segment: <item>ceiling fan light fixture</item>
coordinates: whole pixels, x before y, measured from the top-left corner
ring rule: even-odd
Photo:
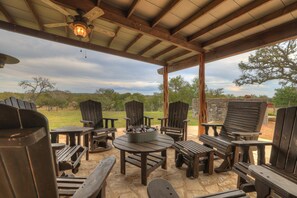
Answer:
[[[88,27],[86,23],[79,21],[77,21],[73,23],[73,31],[76,36],[81,38],[85,38],[88,34]]]

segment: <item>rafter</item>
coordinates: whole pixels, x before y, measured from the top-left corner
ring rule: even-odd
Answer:
[[[172,0],[165,8],[161,10],[161,11],[153,21],[152,20],[151,27],[155,27],[162,19],[167,14],[182,1],[180,0]]]
[[[189,43],[185,37],[179,36],[172,36],[168,30],[161,27],[157,27],[151,28],[150,23],[139,17],[132,14],[130,18],[126,18],[126,13],[120,9],[114,7],[102,1],[100,4],[100,8],[106,13],[99,18],[110,22],[117,25],[137,32],[142,34],[151,36],[161,40],[169,42],[181,48],[200,53],[205,51],[201,48],[199,44],[195,43]],[[55,0],[54,2],[69,8],[79,8],[83,10],[88,11],[92,9],[95,5],[93,1],[84,1],[62,0]]]
[[[69,35],[69,27],[67,26],[65,26],[65,31],[66,35],[65,35],[68,39]],[[67,16],[64,16],[64,20],[66,24],[67,22]]]
[[[181,52],[180,52],[169,57],[165,59],[165,62],[169,62],[173,60],[177,59],[187,54],[191,53],[192,52],[185,50]]]
[[[225,33],[218,36],[205,42],[201,45],[206,46],[207,46],[212,44],[230,37],[235,35],[239,33],[253,28],[275,19],[289,13],[294,11],[297,10],[297,2],[295,2],[285,7],[267,15],[263,16],[263,17],[244,25]]]
[[[138,55],[143,55],[144,54],[155,47],[155,46],[159,45],[162,41],[161,40],[157,40],[151,44],[139,52]]]
[[[33,15],[38,25],[40,30],[44,31],[44,27],[43,24],[40,19],[35,9],[32,4],[31,0],[24,0],[24,1],[26,4],[28,8],[29,8]]]
[[[0,28],[3,29],[13,32],[15,32],[24,34],[48,40],[66,44],[75,46],[100,52],[115,55],[132,59],[149,63],[159,65],[165,66],[166,64],[165,62],[152,59],[152,58],[145,57],[117,50],[101,46],[90,43],[85,42],[64,37],[65,36],[60,36],[49,33],[36,30],[17,25],[2,21],[0,21]]]
[[[124,51],[126,52],[140,39],[142,39],[140,38],[144,35],[140,33],[126,46],[126,47]]]
[[[0,2],[0,10],[3,14],[7,20],[7,21],[11,23],[16,24],[15,20],[13,18],[3,6]]]
[[[153,59],[156,59],[161,56],[177,48],[176,46],[172,45],[167,48],[152,56]]]
[[[197,19],[211,10],[223,2],[225,1],[223,0],[213,0],[205,6],[200,9],[176,27],[171,30],[171,34],[174,35],[187,26]]]
[[[115,36],[111,38],[108,44],[108,47],[111,47],[112,43],[117,36],[118,32],[120,31],[121,27],[118,27],[115,33]]]
[[[188,39],[190,42],[196,39],[200,36],[218,27],[223,25],[232,20],[262,5],[268,2],[270,2],[266,0],[256,0],[258,1],[253,1],[247,5],[241,8],[235,12],[233,12],[225,17],[209,25],[208,25],[192,35],[188,37]]]
[[[133,0],[133,2],[128,12],[127,17],[128,18],[131,16],[137,7],[137,5],[142,1],[140,0]]]
[[[180,70],[189,68],[195,66],[197,66],[199,62],[199,57],[198,55],[194,55],[194,56],[189,57],[172,64],[168,65],[168,71],[169,73]],[[163,68],[161,68],[157,70],[158,74],[160,74],[162,75],[164,71]]]

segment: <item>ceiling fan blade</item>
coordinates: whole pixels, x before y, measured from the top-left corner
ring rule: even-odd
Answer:
[[[67,16],[71,15],[70,13],[63,8],[58,5],[54,3],[50,0],[40,0],[49,6],[53,8],[63,14]]]
[[[90,11],[83,15],[85,16],[82,16],[86,18],[90,21],[89,22],[103,15],[104,13],[104,11],[100,8],[96,6],[95,7],[90,10]]]
[[[68,26],[68,24],[66,23],[52,23],[48,24],[44,24],[44,26],[50,28],[61,27]]]
[[[93,30],[95,31],[103,34],[110,37],[114,37],[115,35],[115,33],[106,29],[104,29],[100,27],[101,28],[97,27],[94,27]]]

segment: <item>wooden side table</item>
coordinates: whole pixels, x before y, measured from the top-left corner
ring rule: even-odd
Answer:
[[[192,177],[196,178],[199,176],[199,172],[201,169],[205,173],[207,173],[211,175],[213,172],[213,170],[214,150],[208,147],[201,145],[198,143],[191,140],[187,141],[179,141],[174,144],[173,147],[176,151],[175,150],[176,160],[176,167],[181,167],[184,162],[188,165],[187,172],[187,177]]]

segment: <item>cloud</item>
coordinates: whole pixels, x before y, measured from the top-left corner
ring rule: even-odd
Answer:
[[[22,80],[29,80],[36,76],[40,76],[48,78],[52,81],[56,82],[56,87],[62,90],[68,90],[72,92],[89,93],[93,93],[100,88],[111,88],[121,93],[128,92],[139,92],[145,94],[152,94],[155,92],[159,92],[158,87],[163,81],[163,77],[156,72],[159,66],[116,56],[83,49],[19,34],[6,31],[0,29],[0,37],[1,53],[7,54],[20,58],[20,63],[16,65],[6,65],[5,68],[0,70],[0,91],[24,92],[17,84]],[[213,62],[206,64],[206,83],[209,88],[224,88],[225,93],[237,95],[241,95],[252,94],[273,96],[275,88],[279,87],[276,81],[266,83],[260,86],[248,86],[236,87],[233,82],[240,75],[240,71],[237,66],[240,61],[247,61],[250,53],[243,54]],[[170,79],[180,75],[187,81],[191,83],[194,78],[198,76],[199,68],[198,66],[168,74]]]

